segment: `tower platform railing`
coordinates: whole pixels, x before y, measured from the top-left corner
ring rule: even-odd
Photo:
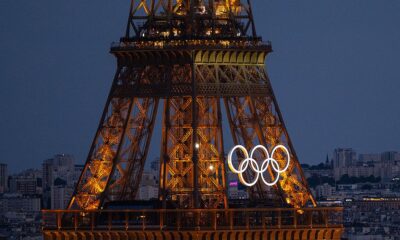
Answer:
[[[315,207],[298,209],[290,208],[247,208],[225,209],[155,209],[133,210],[119,210],[115,209],[83,211],[84,210],[42,210],[42,231],[100,231],[133,231],[137,230],[142,231],[154,231],[209,230],[213,231],[226,230],[281,229],[343,228],[342,221],[343,207]]]

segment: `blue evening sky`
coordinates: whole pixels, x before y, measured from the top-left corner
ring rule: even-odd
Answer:
[[[325,156],[336,147],[354,147],[359,153],[379,152],[387,150],[400,150],[400,0],[305,0],[301,1],[287,0],[252,0],[257,30],[264,40],[272,40],[274,52],[267,59],[267,68],[288,129],[302,163],[317,163],[325,160]],[[0,0],[0,134],[0,162],[8,163],[12,172],[31,167],[39,167],[43,160],[57,153],[72,153],[80,164],[84,162],[97,126],[111,83],[115,69],[115,60],[108,52],[111,41],[117,41],[124,32],[129,6],[129,0],[71,0],[65,1],[43,0]],[[155,131],[153,149],[149,161],[159,155],[159,131]]]

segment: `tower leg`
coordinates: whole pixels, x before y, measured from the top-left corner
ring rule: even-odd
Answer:
[[[133,199],[136,193],[138,184],[146,157],[156,114],[158,99],[152,98],[136,98],[132,95],[124,95],[120,94],[125,86],[134,82],[147,81],[146,79],[142,79],[142,75],[138,74],[142,69],[127,67],[119,67],[116,74],[101,120],[94,139],[86,162],[68,207],[70,209],[86,209],[84,210],[97,209],[106,200],[128,198]]]
[[[285,126],[269,81],[263,68],[259,67],[255,67],[246,70],[247,77],[254,79],[258,79],[268,86],[269,92],[263,96],[235,97],[226,98],[225,103],[229,119],[234,140],[236,144],[243,144],[249,149],[258,144],[264,145],[270,149],[279,144],[287,146],[290,150],[291,163],[287,171],[281,174],[281,179],[277,187],[278,195],[288,204],[297,207],[304,207],[310,200],[315,206],[315,202],[306,183],[306,181],[302,172],[296,155]],[[284,156],[277,151],[275,157],[282,168],[285,165]],[[256,197],[265,198],[264,193],[267,190],[258,184]],[[273,178],[272,172],[270,177]]]
[[[225,176],[222,133],[221,126],[221,119],[219,102],[218,98],[196,97],[197,119],[192,119],[192,97],[168,98],[165,104],[162,151],[160,187],[160,198],[165,201],[170,201],[175,203],[178,207],[187,208],[194,207],[193,191],[194,185],[194,181],[198,182],[200,198],[200,207],[205,208],[227,207],[225,184]],[[198,172],[198,177],[194,179],[194,166],[191,156],[196,149],[198,160],[197,168]],[[192,121],[197,121],[196,131],[193,131],[192,125]],[[196,134],[196,138],[193,138],[192,134]],[[193,139],[197,139],[194,144]]]
[[[82,172],[74,194],[68,207],[73,209],[77,208],[84,209],[97,209],[100,203],[100,196],[102,192],[104,192],[107,183],[112,171],[114,160],[120,147],[121,140],[124,134],[132,107],[132,98],[111,98],[108,103],[105,109],[105,113],[97,132],[89,153],[88,159]]]
[[[252,100],[250,97],[229,97],[224,100],[228,118],[230,124],[231,132],[233,139],[235,144],[239,144],[244,145],[248,150],[259,144],[263,144],[264,140],[259,127],[257,120],[254,116],[251,108]],[[266,195],[269,190],[262,186],[261,182],[259,181],[255,184],[255,188],[250,188],[249,191],[250,198],[254,200],[266,200],[267,196]],[[252,173],[245,172],[245,178],[253,178]]]
[[[123,200],[131,200],[135,199],[138,190],[146,159],[154,126],[155,119],[157,114],[158,99],[152,98],[135,98],[129,121],[128,122],[125,136],[122,141],[122,145],[115,163],[114,166],[113,174],[107,188],[101,199],[104,201]]]
[[[282,144],[286,146],[290,149],[291,159],[291,163],[287,171],[283,172],[279,184],[285,196],[285,201],[289,204],[295,207],[300,207],[304,206],[309,202],[316,207],[316,203],[311,193],[302,170],[286,127],[275,96],[271,87],[270,86],[270,94],[265,97],[253,97],[254,113],[260,121],[260,125],[263,134],[268,146],[272,147],[278,144]],[[260,70],[264,77],[266,84],[271,86],[268,77],[264,69]],[[279,164],[285,165],[284,161]],[[278,159],[281,157],[278,152]]]

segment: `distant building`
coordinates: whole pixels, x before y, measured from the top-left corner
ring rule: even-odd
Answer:
[[[39,191],[37,180],[36,178],[27,176],[12,176],[9,181],[10,185],[10,192],[13,193],[22,193],[20,194],[30,195],[41,194],[41,187]]]
[[[351,166],[355,164],[357,160],[357,153],[351,148],[336,148],[334,151],[333,160],[334,166],[337,167],[346,167]]]
[[[10,194],[12,193],[8,194],[4,194],[4,195],[0,197],[0,212],[2,213],[13,212],[39,212],[41,209],[40,201],[41,203],[40,195],[36,195],[28,196],[21,194],[16,193]]]
[[[158,181],[159,178],[159,174],[160,174],[159,170],[160,166],[160,158],[155,158],[150,164],[150,170],[154,176],[155,176]]]
[[[139,186],[139,190],[137,194],[136,199],[140,200],[144,200],[157,199],[158,197],[158,187],[150,185]]]
[[[42,165],[42,186],[44,191],[50,188],[52,184],[53,178],[52,174],[53,164],[53,159],[48,159],[44,161]]]
[[[75,186],[77,183],[81,174],[83,171],[85,165],[74,165],[74,171],[73,184],[71,185]]]
[[[66,209],[70,200],[74,190],[72,187],[64,185],[57,185],[51,187],[51,209]]]
[[[43,177],[43,207],[47,209],[55,207],[57,209],[64,208],[65,202],[68,202],[72,194],[73,193],[69,194],[75,186],[84,167],[84,165],[75,165],[74,162],[75,161],[73,156],[68,154],[56,154],[53,158],[45,160],[42,165]]]
[[[308,178],[314,176],[325,177],[332,178],[333,176],[333,169],[330,163],[321,164],[312,166],[306,165],[303,164],[302,167],[303,172],[306,178]]]
[[[357,184],[338,184],[337,187],[338,190],[343,191],[352,191],[357,190],[358,186]]]
[[[392,163],[396,161],[400,161],[400,153],[399,153],[395,151],[387,151],[382,153],[381,154],[381,158],[382,162],[385,162]]]
[[[153,186],[158,187],[158,178],[152,173],[154,172],[148,171],[144,171],[142,175],[141,181],[141,185],[144,186]]]
[[[157,199],[158,197],[158,192],[159,188],[158,181],[158,172],[153,171],[154,169],[149,170],[151,171],[145,171],[143,172],[139,188],[136,197],[137,200],[144,200]]]
[[[160,163],[160,158],[156,158],[150,163],[150,167],[151,171],[153,171],[158,172],[159,171]]]
[[[351,148],[338,148],[334,150],[333,158],[334,176],[335,180],[339,180],[342,175],[347,174],[347,168],[356,164],[357,160],[357,155],[355,151]]]
[[[68,185],[73,185],[74,179],[76,175],[75,173],[74,156],[67,154],[56,154],[53,158],[45,160],[42,165],[43,179],[43,188],[50,188],[54,183],[54,179],[60,178],[67,182]]]
[[[240,182],[236,174],[232,172],[228,172],[227,175],[228,183],[228,198],[231,199],[248,199],[249,197],[246,186],[245,186],[242,184]]]
[[[380,175],[384,182],[385,181],[389,181],[393,179],[395,177],[400,177],[400,153],[393,151],[382,152],[381,154],[380,171],[381,169]]]
[[[326,198],[330,197],[334,194],[335,188],[327,183],[323,183],[325,184],[319,185],[315,188],[315,193],[317,198]]]
[[[363,164],[378,162],[381,160],[381,154],[377,153],[372,153],[374,154],[368,153],[370,154],[359,154],[359,158],[360,162],[365,163]]]
[[[346,232],[344,236],[347,239],[388,239],[399,239],[396,237],[400,236],[400,229],[397,227],[400,222],[400,197],[365,197],[359,200],[347,199],[344,202],[343,222],[346,227]]]
[[[381,153],[377,153],[359,154],[358,159],[356,153],[353,149],[349,148],[339,148],[334,150],[333,162],[334,172],[334,176],[335,180],[339,180],[343,175],[347,175],[351,177],[368,177],[372,175],[376,177],[380,177],[382,182],[390,182],[393,178],[400,177],[400,155],[398,152],[390,151]]]
[[[74,182],[75,173],[74,170],[75,170],[74,159],[72,155],[64,154],[58,154],[53,157],[53,167],[52,171],[53,171],[52,175],[53,181],[52,185],[54,185],[54,180],[58,178],[62,179],[66,181],[67,185],[72,186]]]
[[[8,174],[7,169],[7,164],[0,163],[0,193],[3,193],[7,191]]]

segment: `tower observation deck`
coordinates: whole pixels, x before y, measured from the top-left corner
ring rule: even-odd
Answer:
[[[63,210],[43,210],[43,234],[45,239],[270,239],[340,239],[342,232],[342,209],[338,207],[328,208],[318,207],[310,191],[285,125],[265,68],[265,59],[272,50],[270,42],[263,42],[256,32],[250,0],[132,0],[125,34],[118,43],[112,43],[111,52],[117,59],[117,68],[110,92],[84,167],[67,209]],[[136,199],[145,163],[150,147],[152,135],[161,139],[158,198],[139,208]],[[248,184],[247,191],[249,198],[238,203],[227,198],[227,171],[238,173],[240,181]],[[228,132],[236,146],[240,145],[245,150],[253,149],[250,153],[237,151],[233,153],[224,147],[224,131]],[[153,134],[158,110],[162,112],[162,132]],[[239,167],[238,171],[230,163],[232,157]],[[224,115],[228,123],[222,121]]]

